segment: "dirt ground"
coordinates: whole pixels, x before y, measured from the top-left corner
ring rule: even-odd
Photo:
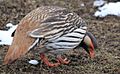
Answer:
[[[97,18],[93,16],[94,13],[96,9],[92,6],[93,0],[0,0],[0,29],[6,29],[5,25],[10,22],[14,24],[18,24],[21,19],[28,13],[32,10],[40,6],[47,5],[53,5],[65,7],[75,12],[80,16],[87,22],[89,31],[93,33],[97,39],[98,44],[98,48],[96,50],[96,55],[94,59],[90,59],[87,54],[84,54],[80,52],[73,52],[65,55],[72,61],[67,65],[62,65],[58,67],[52,68],[48,67],[41,62],[38,55],[34,55],[34,60],[35,59],[40,61],[39,65],[32,65],[28,63],[29,60],[33,58],[33,54],[32,52],[27,54],[27,55],[17,60],[17,61],[10,65],[2,65],[3,59],[7,51],[9,46],[4,46],[6,45],[0,46],[0,74],[120,74],[120,17],[112,16],[108,16],[104,18]],[[83,2],[85,5],[83,8],[81,5]]]

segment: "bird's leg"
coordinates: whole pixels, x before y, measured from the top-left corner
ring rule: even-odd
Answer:
[[[50,63],[48,59],[45,55],[44,53],[40,53],[40,57],[43,62],[47,65],[51,67],[55,67],[59,65],[60,65],[60,63],[57,59],[57,63]]]
[[[67,64],[71,61],[66,58],[63,59],[61,55],[57,55],[57,59],[61,62],[59,63]]]

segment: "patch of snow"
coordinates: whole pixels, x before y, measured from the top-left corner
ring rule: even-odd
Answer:
[[[93,6],[98,7],[103,5],[107,2],[106,1],[102,0],[95,0],[93,4]]]
[[[9,22],[6,26],[6,27],[10,27],[11,28],[7,30],[9,31],[1,30],[0,31],[0,45],[11,45],[13,38],[12,36],[11,38],[12,33],[14,32],[18,25],[14,25],[10,23]]]
[[[83,6],[81,7],[84,7],[86,5],[83,3],[79,5]]]
[[[35,65],[37,65],[39,62],[36,60],[30,60],[28,63]]]
[[[98,11],[95,12],[94,16],[99,17],[104,17],[108,15],[113,15],[120,16],[120,2],[113,3],[111,2],[109,3],[108,3],[103,6],[98,8]]]

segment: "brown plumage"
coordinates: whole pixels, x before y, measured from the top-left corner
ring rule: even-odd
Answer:
[[[4,60],[4,64],[8,64],[11,63],[18,58],[24,55],[33,47],[35,46],[34,42],[35,44],[36,39],[40,39],[42,40],[39,46],[40,47],[39,51],[41,52],[40,56],[46,64],[50,66],[59,65],[59,63],[55,64],[54,65],[50,63],[44,54],[45,53],[49,52],[47,51],[53,51],[51,52],[58,50],[58,51],[62,49],[66,50],[71,49],[73,49],[79,45],[82,41],[85,35],[86,31],[86,23],[76,14],[67,10],[66,8],[63,8],[55,6],[43,6],[34,10],[27,15],[22,19],[18,25],[17,29],[16,30],[14,38],[12,44],[9,48]],[[59,61],[57,62],[67,63],[69,62],[65,60],[67,59],[62,59],[60,55],[59,54],[58,59]],[[92,42],[89,43],[92,45]],[[91,39],[87,39],[90,40],[91,42]]]

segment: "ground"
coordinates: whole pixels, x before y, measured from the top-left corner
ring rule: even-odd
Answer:
[[[5,73],[14,74],[57,74],[55,73],[62,74],[105,74],[120,74],[120,20],[119,22],[120,17],[112,16],[108,16],[104,18],[94,17],[93,15],[96,9],[96,8],[92,6],[93,0],[0,0],[0,29],[6,29],[5,25],[10,22],[14,24],[18,24],[21,19],[28,13],[32,10],[40,6],[47,5],[53,5],[65,7],[76,13],[80,16],[87,22],[88,26],[88,30],[94,34],[97,40],[98,46],[98,47],[96,50],[96,55],[94,59],[90,59],[87,54],[84,54],[81,52],[82,50],[79,52],[72,52],[72,51],[68,54],[65,55],[72,61],[67,65],[63,65],[54,68],[48,67],[41,62],[37,53],[33,56],[33,54],[34,53],[30,52],[25,56],[17,60],[17,61],[10,65],[2,65],[3,59],[7,51],[9,46],[4,46],[6,45],[0,46],[0,74],[7,74]],[[40,61],[39,65],[32,65],[27,62],[31,59],[33,58]],[[83,2],[85,5],[83,8],[81,5]],[[50,59],[54,59],[55,58],[49,57]]]

